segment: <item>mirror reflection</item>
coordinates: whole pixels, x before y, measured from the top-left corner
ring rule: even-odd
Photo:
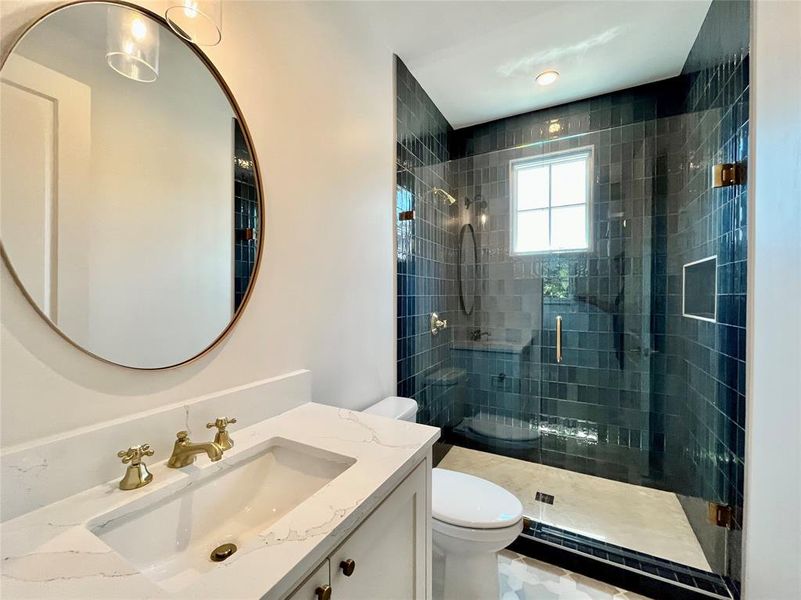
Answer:
[[[477,258],[477,249],[474,229],[471,224],[464,224],[460,231],[459,258],[459,285],[460,301],[462,309],[467,316],[471,315],[474,309],[476,292],[476,284],[478,263]]]
[[[0,72],[0,112],[2,240],[5,258],[31,302],[65,337],[81,348],[108,361],[136,368],[161,368],[187,361],[205,350],[228,328],[247,295],[257,259],[261,217],[258,179],[246,134],[226,91],[198,54],[162,23],[135,9],[103,3],[89,3],[60,8],[36,24],[13,49]]]

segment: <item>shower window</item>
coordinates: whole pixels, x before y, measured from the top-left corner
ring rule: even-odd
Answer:
[[[510,161],[511,181],[511,242],[512,254],[581,251],[589,249],[592,152],[591,147],[573,151],[553,153],[541,156]]]

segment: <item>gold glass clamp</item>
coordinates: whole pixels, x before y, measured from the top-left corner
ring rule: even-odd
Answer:
[[[122,450],[117,453],[117,456],[122,459],[122,463],[128,465],[125,475],[119,482],[119,488],[123,490],[130,490],[139,488],[144,486],[152,481],[153,476],[148,470],[146,464],[141,462],[143,457],[153,456],[155,451],[151,449],[149,443],[136,446],[129,447],[127,450]]]
[[[745,170],[742,164],[735,163],[720,163],[712,166],[712,188],[726,187],[734,185],[739,185],[745,183]]]
[[[206,423],[206,428],[209,429],[216,427],[218,430],[214,438],[214,443],[220,446],[223,450],[227,450],[233,447],[234,443],[227,430],[227,426],[230,424],[235,424],[238,420],[235,418],[218,418],[213,422]]]

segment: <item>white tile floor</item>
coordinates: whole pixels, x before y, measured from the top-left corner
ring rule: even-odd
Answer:
[[[523,556],[505,549],[498,554],[498,562],[500,585],[499,600],[647,600],[645,597],[555,566]]]
[[[504,487],[519,498],[524,507],[524,514],[538,521],[628,548],[705,570],[711,570],[698,541],[675,494],[601,478],[521,460],[454,446],[439,463],[439,467],[476,475]],[[533,500],[537,491],[553,495],[555,499],[553,506]]]

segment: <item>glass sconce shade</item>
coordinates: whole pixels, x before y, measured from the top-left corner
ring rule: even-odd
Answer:
[[[108,64],[113,70],[126,77],[139,82],[153,82],[158,78],[159,62],[159,25],[142,13],[126,7],[109,5],[107,13],[107,30],[106,59]]]
[[[221,42],[222,0],[170,0],[170,6],[166,9],[165,17],[171,28],[179,35],[185,39],[197,45],[204,46],[214,46]]]

